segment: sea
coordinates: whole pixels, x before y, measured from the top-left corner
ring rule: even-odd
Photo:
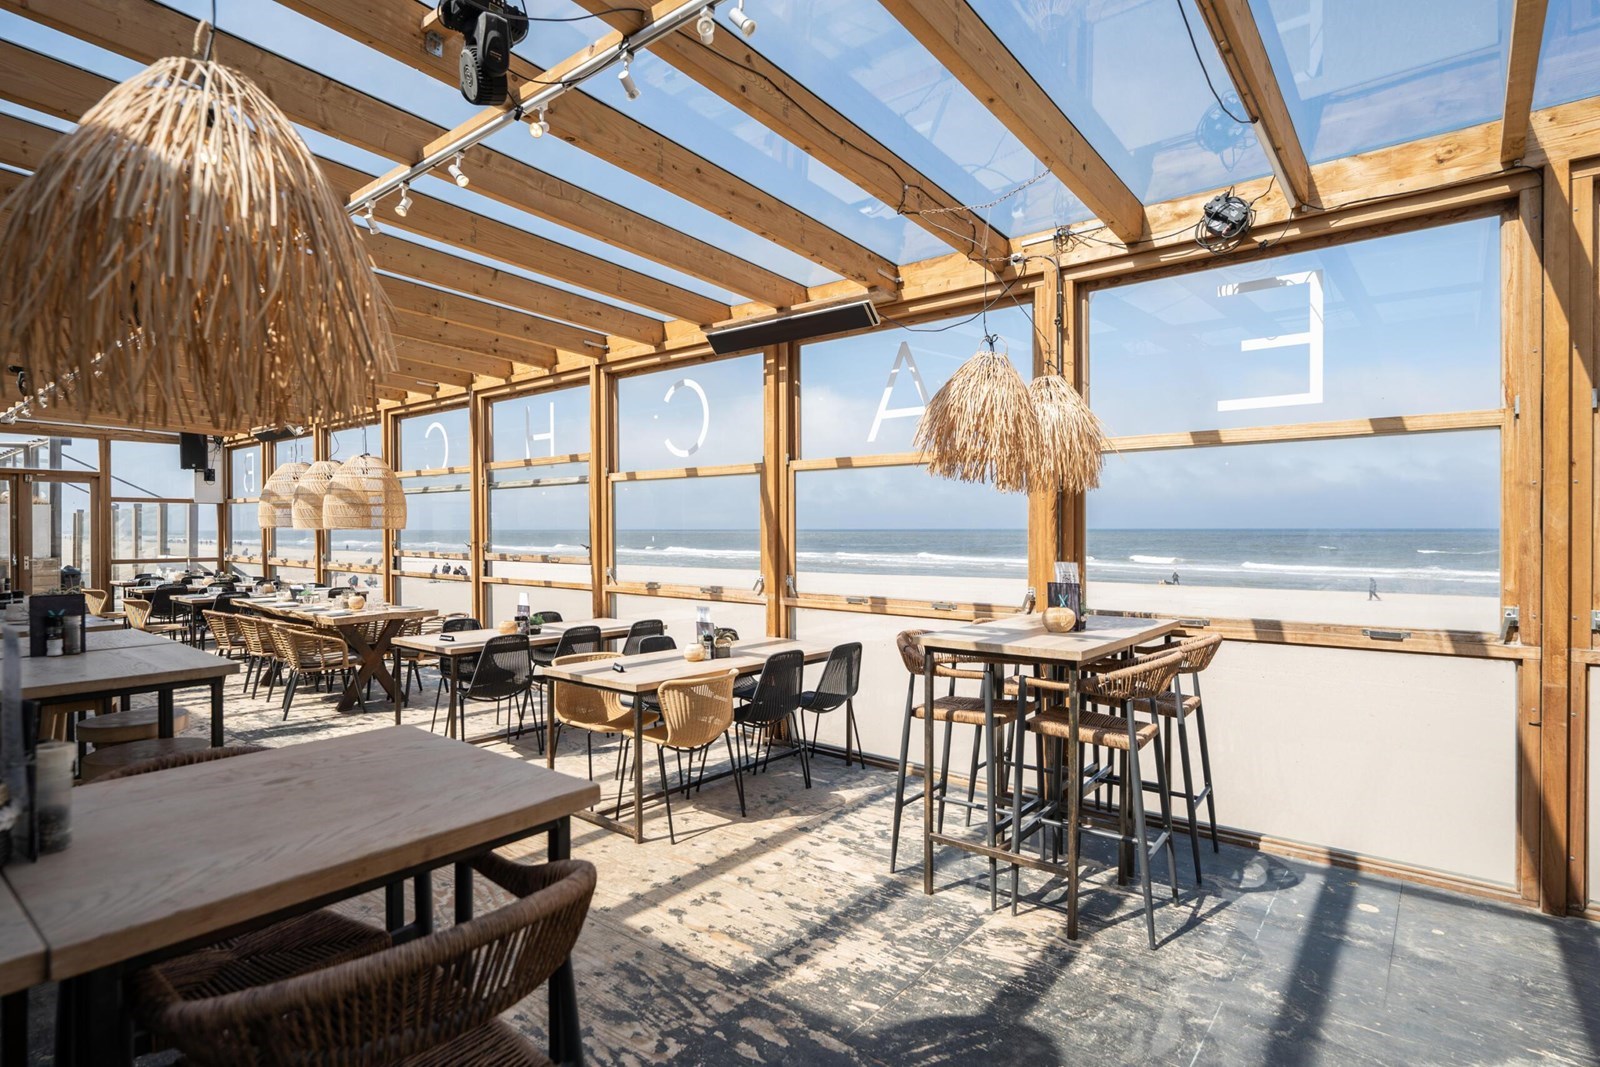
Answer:
[[[1499,532],[1491,529],[1176,529],[1154,530],[1094,529],[1088,530],[1088,573],[1091,581],[1139,583],[1177,582],[1184,585],[1367,592],[1375,582],[1377,592],[1482,596],[1496,596],[1499,585]],[[1026,538],[1023,530],[801,530],[797,543],[799,570],[817,572],[1019,579],[1026,575]],[[759,557],[755,530],[619,530],[617,559],[621,565],[756,569]],[[493,552],[580,555],[587,551],[587,530],[508,531],[491,545]],[[401,544],[415,551],[466,552],[465,531],[406,531]],[[352,530],[349,538],[334,534],[334,549],[377,554],[380,543]]]

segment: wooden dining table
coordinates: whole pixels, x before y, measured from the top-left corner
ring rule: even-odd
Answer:
[[[28,1032],[27,989],[47,980],[47,954],[45,944],[9,886],[0,886],[0,1067],[24,1067],[28,1062]]]
[[[250,610],[339,633],[360,662],[337,705],[338,711],[349,711],[362,701],[363,689],[369,680],[377,681],[392,701],[397,723],[404,700],[402,689],[396,677],[389,670],[388,659],[392,644],[406,621],[435,617],[439,614],[438,609],[388,604],[352,612],[332,605],[305,605],[290,601],[258,599],[239,603]],[[368,640],[369,626],[377,626],[376,639]]]
[[[466,739],[463,705],[460,696],[460,666],[462,662],[482,652],[492,638],[506,636],[493,627],[468,630],[397,637],[391,642],[394,653],[393,675],[401,676],[401,650],[409,650],[438,657],[442,667],[447,664],[450,698],[447,714],[446,736]],[[626,636],[630,629],[630,623],[616,618],[605,617],[542,624],[539,634],[523,635],[530,649],[555,647],[568,630],[592,625],[600,630],[603,639],[612,640]],[[396,707],[396,725],[400,723],[400,709]],[[459,735],[456,725],[460,721]]]
[[[13,862],[3,869],[4,880],[44,946],[43,975],[24,945],[16,960],[18,981],[42,978],[63,983],[57,1064],[109,1066],[131,1063],[131,1028],[122,992],[124,977],[141,966],[371,890],[385,888],[388,925],[400,941],[432,932],[431,871],[454,865],[456,921],[472,918],[471,860],[491,849],[545,832],[552,860],[570,855],[570,815],[599,799],[598,785],[406,726],[378,729],[133,777],[84,785],[72,791],[72,847],[32,863]],[[564,964],[549,986],[552,1015],[576,1003],[571,968]],[[0,983],[5,980],[5,901],[0,893]],[[405,923],[403,886],[414,881],[414,920]]]
[[[1043,868],[1067,878],[1067,938],[1077,937],[1079,873],[1078,833],[1066,832],[1067,858],[1065,870],[1046,861],[1022,856],[1019,848],[1001,849],[997,843],[998,832],[994,700],[1002,683],[999,669],[1009,664],[1056,671],[1075,684],[1083,664],[1111,657],[1168,635],[1181,626],[1174,620],[1087,614],[1082,631],[1055,634],[1044,629],[1041,614],[1013,616],[953,629],[924,633],[919,638],[924,655],[924,701],[933,699],[935,660],[942,654],[956,654],[962,660],[984,663],[983,695],[986,726],[984,733],[987,796],[984,844],[935,831],[935,789],[924,789],[923,877],[925,893],[933,893],[933,852],[936,844],[954,847],[987,857],[990,869],[991,908],[997,905],[997,873],[999,863]],[[1081,816],[1079,746],[1067,743],[1068,827],[1076,827]],[[1069,736],[1076,736],[1081,701],[1075,690],[1068,704]],[[934,745],[934,717],[924,716],[925,767]]]
[[[665,682],[734,670],[742,676],[760,673],[770,656],[789,649],[802,651],[806,664],[826,661],[832,648],[775,637],[734,642],[727,657],[692,662],[685,659],[683,650],[676,649],[543,669],[544,676],[556,682],[585,685],[633,697],[632,739],[635,753],[641,753],[645,703],[639,697],[654,692]],[[622,812],[583,811],[576,813],[582,819],[632,836],[636,843],[643,843],[644,760],[635,756],[633,780],[633,815],[631,828],[614,817]],[[553,766],[554,743],[546,745],[547,766]]]

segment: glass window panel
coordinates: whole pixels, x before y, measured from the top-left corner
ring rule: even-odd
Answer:
[[[364,568],[381,568],[383,564],[383,530],[332,530],[328,532],[328,551],[327,562],[345,567]]]
[[[1499,250],[1499,221],[1491,218],[1095,291],[1090,298],[1090,377],[1093,407],[1113,436],[1495,408],[1502,407]]]
[[[1248,118],[1193,0],[1140,0],[1119,4],[1043,4],[1027,0],[988,0],[975,6],[998,36],[1131,190],[1145,202],[1157,202],[1266,175],[1270,166],[1250,127],[1229,117]],[[1207,75],[1228,108],[1225,113],[1207,85]]]
[[[615,484],[616,575],[619,581],[695,586],[718,585],[749,590],[759,573],[759,479],[755,476],[730,476],[700,479],[675,479]]]
[[[760,461],[763,444],[762,359],[758,353],[681,368],[676,368],[620,379],[617,386],[617,425],[620,469],[627,471],[722,465]]]
[[[930,477],[921,466],[795,472],[797,587],[802,594],[872,595],[913,600],[944,600],[1021,605],[1027,585],[1027,495],[1002,494],[989,487]]]
[[[396,470],[425,470],[467,466],[470,462],[470,447],[469,413],[465,407],[399,420],[399,461]]]
[[[714,626],[735,630],[743,641],[766,636],[765,607],[761,605],[708,601],[662,596],[620,595],[615,598],[617,616],[628,620],[661,619],[667,635],[672,637],[680,649],[695,642],[695,625],[698,607],[707,607]],[[536,597],[533,601],[536,608],[540,601]]]
[[[179,447],[177,442],[111,441],[111,492],[117,497],[146,497],[188,499],[194,496],[195,472],[181,468]]]
[[[465,579],[451,581],[439,579],[403,577],[396,580],[398,603],[408,607],[420,607],[433,608],[443,613],[469,613],[471,609],[471,584]]]
[[[496,577],[588,583],[590,576],[589,485],[585,482],[572,483],[569,479],[586,477],[587,465],[559,465],[555,466],[495,471],[489,496],[489,552],[541,558],[490,563],[488,573]]]
[[[590,446],[589,389],[585,386],[516,397],[495,403],[491,408],[493,452],[491,461],[496,462],[588,453]]]
[[[488,602],[490,607],[489,618],[484,622],[492,623],[515,618],[520,596],[526,595],[531,612],[557,612],[566,620],[579,620],[594,617],[592,594],[586,590],[574,590],[495,584],[487,587]]]
[[[228,505],[229,529],[229,543],[228,556],[256,560],[262,558],[263,550],[262,531],[259,525],[258,505],[251,503]]]
[[[1600,4],[1592,0],[1549,0],[1532,107],[1539,109],[1595,95],[1600,92]]]
[[[1490,631],[1498,626],[1501,472],[1499,431],[1489,431],[1271,444],[1110,455],[1099,488],[1088,496],[1088,606],[1094,608],[1182,616],[1273,619],[1354,625]]]
[[[200,504],[195,506],[190,510],[193,517],[196,551],[199,556],[213,562],[218,558],[220,551],[218,542],[219,534],[220,509],[218,505]]]
[[[1038,181],[987,213],[991,226],[1008,235],[1029,233],[1088,218],[1092,214],[1018,140],[887,11],[878,4],[841,0],[762,0],[760,35],[750,43],[772,62],[809,88],[961,203],[984,204],[1041,175]]]
[[[313,439],[310,433],[296,437],[278,441],[272,444],[272,466],[273,470],[287,463],[296,462],[309,464],[314,461],[315,456]]]
[[[358,589],[370,593],[378,588],[382,580],[381,575],[367,572],[356,572],[340,570],[327,570],[327,580],[330,588],[342,588]]]
[[[273,558],[301,560],[311,560],[315,558],[315,531],[285,527],[275,530]]]
[[[316,582],[315,571],[310,569],[294,567],[274,567],[272,577],[280,585],[307,585]]]
[[[229,498],[256,498],[266,477],[263,473],[264,461],[263,449],[260,445],[237,449],[231,451],[231,468],[229,494]]]
[[[0,434],[0,468],[21,468],[63,470],[97,470],[99,466],[99,443],[98,439],[11,434]]]
[[[436,475],[404,478],[402,482],[406,493],[408,510],[406,527],[397,534],[397,546],[412,551],[458,555],[463,558],[469,550],[470,532],[470,495],[467,475]]]
[[[802,455],[808,458],[911,452],[914,433],[926,402],[962,363],[980,349],[985,332],[985,319],[966,317],[909,331],[892,329],[809,344],[802,347],[800,384]],[[987,316],[987,329],[995,334],[1025,381],[1031,378],[1033,335],[1030,313],[1014,306],[994,309]]]
[[[1512,0],[1408,0],[1404,4],[1377,0],[1249,0],[1296,130],[1312,164],[1495,120],[1501,115]]]
[[[371,423],[364,426],[358,426],[332,431],[330,435],[330,459],[341,463],[362,454],[382,455],[382,434],[380,424]]]

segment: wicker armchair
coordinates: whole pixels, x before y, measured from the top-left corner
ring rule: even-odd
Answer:
[[[240,625],[240,616],[233,614],[223,613],[213,610],[202,611],[206,626],[214,641],[217,653],[228,658],[237,658],[248,653]]]
[[[669,840],[675,843],[670,797],[673,790],[668,784],[664,753],[667,748],[689,753],[690,776],[683,780],[680,763],[680,784],[685,796],[695,784],[693,772],[695,755],[702,755],[700,779],[703,783],[706,756],[712,743],[720,736],[725,741],[733,771],[742,815],[746,814],[741,765],[732,745],[731,730],[734,720],[733,691],[738,672],[732,668],[713,674],[665,682],[657,690],[662,722],[644,731],[642,740],[656,746],[669,829]]]
[[[337,1064],[343,1067],[440,1067],[469,1064],[530,1065],[549,1062],[525,1037],[496,1018],[550,980],[567,960],[583,926],[596,882],[595,868],[587,862],[568,860],[525,868],[490,854],[473,862],[479,872],[520,898],[503,908],[419,940],[281,980],[233,992],[192,994],[172,981],[160,965],[136,974],[132,985],[141,1016],[156,1037],[177,1047],[194,1067],[253,1067],[270,1064]],[[554,1059],[575,1061],[581,1056],[576,1005],[552,1018],[550,1050]],[[570,997],[571,986],[554,990]]]
[[[245,650],[245,670],[243,678],[244,689],[250,691],[253,697],[258,690],[264,674],[269,683],[269,695],[278,665],[277,651],[270,634],[271,623],[258,615],[243,613],[235,616],[235,624]]]
[[[627,739],[633,723],[633,710],[623,705],[619,694],[589,686],[555,682],[553,688],[551,734],[546,753],[547,766],[553,767],[561,726],[570,725],[583,731],[585,737],[589,779],[593,780],[592,742],[594,734],[621,735],[624,740],[618,751],[618,776],[626,757]],[[617,653],[599,652],[564,656],[554,661],[553,667],[617,659]]]
[[[128,624],[134,629],[174,638],[179,634],[187,631],[187,626],[182,623],[160,621],[153,616],[151,602],[140,598],[124,598],[124,608]]]
[[[126,620],[125,612],[112,610],[113,597],[107,591],[88,587],[82,587],[81,591],[85,598],[86,606],[91,615],[101,618]]]
[[[347,643],[342,637],[284,625],[271,625],[270,632],[279,658],[287,675],[282,703],[286,720],[300,682],[308,677],[318,684],[335,676],[346,682],[353,667]]]

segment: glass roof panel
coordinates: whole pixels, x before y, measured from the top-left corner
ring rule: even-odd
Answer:
[[[1038,178],[1004,203],[982,213],[996,230],[1012,237],[1086,219],[1093,214],[1040,163],[977,98],[967,91],[894,17],[877,4],[851,0],[761,0],[760,30],[750,43],[758,51],[867,132],[958,201],[970,205],[986,204]]]
[[[1512,0],[1336,0],[1249,0],[1307,157],[1317,163],[1498,119],[1501,112]]]
[[[641,92],[639,100],[628,100],[614,72],[609,70],[585,82],[579,90],[605,103],[864,246],[899,264],[949,253],[949,246],[903,218],[888,206],[647,51],[634,57],[631,73]],[[537,23],[516,52],[546,69],[583,49],[607,31],[603,22],[589,17],[581,21]],[[530,0],[526,5],[532,17],[566,19],[587,14],[569,0]],[[561,106],[559,99],[549,110],[549,121],[559,130]],[[720,21],[718,33],[737,33],[726,21]]]
[[[1153,203],[1266,175],[1270,167],[1250,128],[1229,118],[1207,87],[1207,74],[1233,115],[1245,114],[1193,0],[1181,0],[1182,8],[1168,0],[1089,0],[1071,3],[1040,3],[1035,0],[974,0],[974,8],[1128,186],[1144,202]],[[1183,17],[1193,30],[1193,44]]]
[[[1600,3],[1595,0],[1549,0],[1532,105],[1537,109],[1600,94]]]

